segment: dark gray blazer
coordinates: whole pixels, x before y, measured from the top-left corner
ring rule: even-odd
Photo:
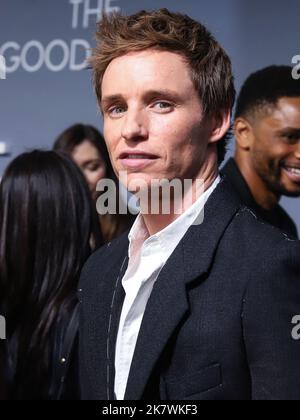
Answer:
[[[132,363],[125,398],[131,400],[247,400],[300,399],[300,340],[292,339],[292,318],[300,313],[300,242],[290,239],[278,230],[262,222],[249,210],[241,205],[228,181],[224,178],[206,204],[204,222],[198,226],[192,226],[177,247],[160,274],[147,305]],[[110,400],[114,398],[114,364],[116,337],[124,296],[121,281],[127,267],[128,239],[126,234],[115,241],[96,252],[90,259],[83,270],[79,294],[81,303],[80,336],[80,362],[81,384],[83,399]]]

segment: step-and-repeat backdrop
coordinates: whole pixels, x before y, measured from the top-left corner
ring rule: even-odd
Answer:
[[[295,71],[300,73],[300,4],[298,0],[117,0],[0,0],[0,177],[10,160],[23,151],[37,147],[42,148],[51,147],[55,138],[63,129],[76,122],[90,123],[102,130],[102,125],[91,83],[91,72],[85,69],[85,61],[94,42],[95,23],[101,18],[102,13],[121,10],[126,13],[132,13],[142,9],[154,9],[162,7],[186,13],[199,20],[209,27],[231,56],[235,70],[237,89],[250,73],[269,64],[295,64]],[[297,221],[300,232],[300,199],[284,199],[283,204]]]

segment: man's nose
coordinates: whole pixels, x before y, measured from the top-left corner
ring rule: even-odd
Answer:
[[[148,139],[148,132],[146,119],[142,112],[137,110],[131,111],[128,110],[125,117],[123,121],[122,131],[121,134],[124,139],[128,141],[142,141]]]

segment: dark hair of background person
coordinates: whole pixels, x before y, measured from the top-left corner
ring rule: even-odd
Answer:
[[[6,399],[55,399],[50,390],[53,384],[54,360],[59,361],[60,341],[77,304],[77,285],[82,267],[91,253],[91,236],[96,247],[102,245],[102,238],[95,218],[87,185],[81,172],[69,158],[53,151],[35,151],[18,156],[8,167],[2,179],[0,186],[0,311],[6,318],[7,339],[0,343],[6,362]],[[70,383],[71,388],[65,391],[67,398],[76,399],[78,383]],[[76,371],[72,381],[76,380]]]
[[[239,94],[237,101],[235,113],[235,118],[241,117],[250,118],[259,112],[266,112],[271,109],[272,111],[280,98],[287,97],[300,97],[300,83],[292,77],[292,66],[277,66],[273,65],[256,72],[249,76],[243,85]]]
[[[212,35],[202,24],[183,14],[170,12],[167,8],[154,11],[142,11],[128,17],[118,13],[108,15],[104,14],[103,18],[98,24],[96,36],[97,44],[89,61],[93,71],[94,85],[99,104],[101,104],[101,90],[103,77],[106,70],[111,61],[127,53],[141,51],[147,49],[154,49],[164,51],[170,51],[182,55],[190,67],[192,80],[202,102],[204,114],[208,117],[214,116],[218,117],[225,112],[232,111],[235,99],[235,93],[234,80],[230,58]],[[217,144],[219,165],[224,159],[228,141],[231,136],[231,130]]]
[[[106,168],[106,178],[114,181],[116,186],[118,187],[118,181],[113,169],[105,141],[101,133],[94,127],[90,125],[76,124],[67,129],[59,135],[54,144],[54,150],[61,151],[72,157],[73,150],[82,143],[87,140],[97,149],[105,164]],[[128,210],[128,214],[126,215],[119,214],[113,215],[108,214],[99,216],[101,227],[101,229],[105,242],[109,242],[121,235],[123,233],[130,229],[135,218]],[[119,194],[117,194],[117,199],[118,201]]]

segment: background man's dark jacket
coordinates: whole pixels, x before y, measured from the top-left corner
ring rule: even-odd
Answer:
[[[131,367],[125,398],[129,400],[145,399],[182,400],[300,399],[300,340],[292,339],[292,318],[300,313],[300,242],[289,239],[278,230],[258,220],[252,212],[241,205],[226,178],[219,185],[206,204],[204,222],[200,225],[191,227],[166,264],[158,278],[146,308]],[[126,235],[92,255],[83,272],[81,280],[80,360],[81,382],[83,399],[105,400],[114,398],[114,365],[116,336],[124,297],[121,281],[127,266],[128,240]]]

